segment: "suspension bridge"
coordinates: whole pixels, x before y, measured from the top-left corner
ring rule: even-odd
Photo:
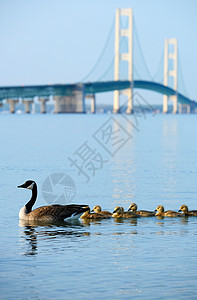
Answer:
[[[178,55],[178,46],[177,39],[171,38],[165,40],[164,52],[161,57],[160,63],[156,73],[157,79],[154,78],[150,73],[144,58],[133,16],[132,9],[117,9],[115,20],[115,38],[114,35],[114,21],[113,23],[102,52],[100,56],[90,72],[80,82],[73,84],[30,85],[28,86],[12,86],[0,87],[0,103],[7,102],[9,105],[11,114],[15,112],[15,106],[20,100],[24,104],[26,113],[30,112],[30,107],[36,96],[41,104],[41,112],[46,112],[46,103],[52,95],[54,102],[54,112],[59,113],[70,112],[75,113],[81,113],[85,112],[85,98],[91,98],[91,110],[94,114],[96,105],[95,94],[112,91],[114,92],[113,113],[120,113],[120,99],[122,94],[127,96],[127,113],[132,113],[134,110],[134,98],[133,89],[142,89],[154,91],[163,95],[163,113],[168,113],[169,109],[169,100],[171,100],[173,105],[173,113],[182,112],[185,107],[188,112],[194,112],[197,107],[197,103],[191,100],[187,95],[186,89],[184,89],[184,82],[180,62]],[[115,44],[114,51],[110,46]],[[114,36],[114,42],[110,41]]]

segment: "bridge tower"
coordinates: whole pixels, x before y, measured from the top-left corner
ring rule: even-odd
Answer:
[[[177,90],[178,85],[177,74],[177,39],[173,38],[169,39],[166,39],[165,41],[164,58],[164,85],[167,86],[169,82],[170,77],[174,78],[173,79],[173,87],[176,92]],[[169,99],[173,101],[173,112],[174,114],[177,113],[177,95],[172,95],[168,97],[169,96],[165,95],[163,97],[163,113],[167,113],[168,111],[168,101]],[[169,63],[171,59],[172,61],[172,68],[169,68]]]
[[[133,17],[132,10],[133,9],[130,8],[126,9],[117,9],[116,11],[115,34],[115,48],[114,71],[114,80],[116,81],[120,80],[120,62],[121,60],[129,62],[128,63],[128,79],[131,83],[131,88],[128,89],[121,92],[117,91],[119,90],[114,91],[114,102],[113,111],[114,113],[118,113],[120,108],[119,103],[119,98],[121,93],[126,95],[128,96],[128,100],[127,113],[132,113],[133,109]],[[121,37],[127,37],[128,43],[128,52],[126,53],[120,53],[120,41]],[[128,26],[126,29],[122,29],[121,26],[121,17],[125,17],[124,16],[128,17]]]

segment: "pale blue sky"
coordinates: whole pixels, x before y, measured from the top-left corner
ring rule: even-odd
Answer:
[[[197,1],[193,0],[108,0],[23,0],[0,0],[0,71],[0,86],[11,85],[61,83],[77,82],[87,74],[95,63],[102,50],[113,20],[117,6],[123,8],[132,7],[143,52],[150,71],[154,73],[157,67],[164,45],[164,39],[168,37],[176,37],[178,41],[179,53],[186,86],[190,97],[197,101],[196,74],[197,66]]]

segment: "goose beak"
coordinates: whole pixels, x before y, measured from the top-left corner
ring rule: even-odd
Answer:
[[[179,208],[178,212],[182,212]]]
[[[158,210],[154,210],[155,214],[157,211]]]
[[[25,188],[23,183],[22,185],[16,186],[19,188]]]
[[[129,208],[128,211],[131,211],[131,208]]]

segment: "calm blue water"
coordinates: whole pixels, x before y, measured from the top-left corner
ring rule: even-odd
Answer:
[[[190,209],[197,209],[197,187],[196,183],[197,173],[197,116],[193,115],[147,115],[145,120],[141,115],[137,120],[130,116],[125,120],[124,116],[100,115],[0,115],[0,138],[1,142],[0,153],[0,229],[1,233],[0,252],[0,299],[7,299],[152,299],[196,299],[197,272],[197,218],[167,218],[163,219],[151,218],[143,218],[136,220],[125,220],[118,222],[112,219],[88,223],[81,221],[73,224],[40,226],[27,226],[19,221],[17,213],[30,197],[30,190],[17,190],[17,186],[29,179],[34,179],[40,188],[36,207],[48,204],[42,194],[42,185],[46,178],[55,173],[69,174],[75,183],[76,194],[72,202],[93,205],[99,204],[105,209],[112,211],[116,205],[124,206],[126,210],[132,202],[137,202],[139,209],[154,210],[160,203],[167,209],[178,210],[181,204],[187,204]],[[83,169],[79,170],[69,161],[69,157],[78,163],[84,162]],[[61,186],[54,186],[54,194],[61,194],[63,190]],[[84,142],[89,148],[86,157],[82,151]]]

